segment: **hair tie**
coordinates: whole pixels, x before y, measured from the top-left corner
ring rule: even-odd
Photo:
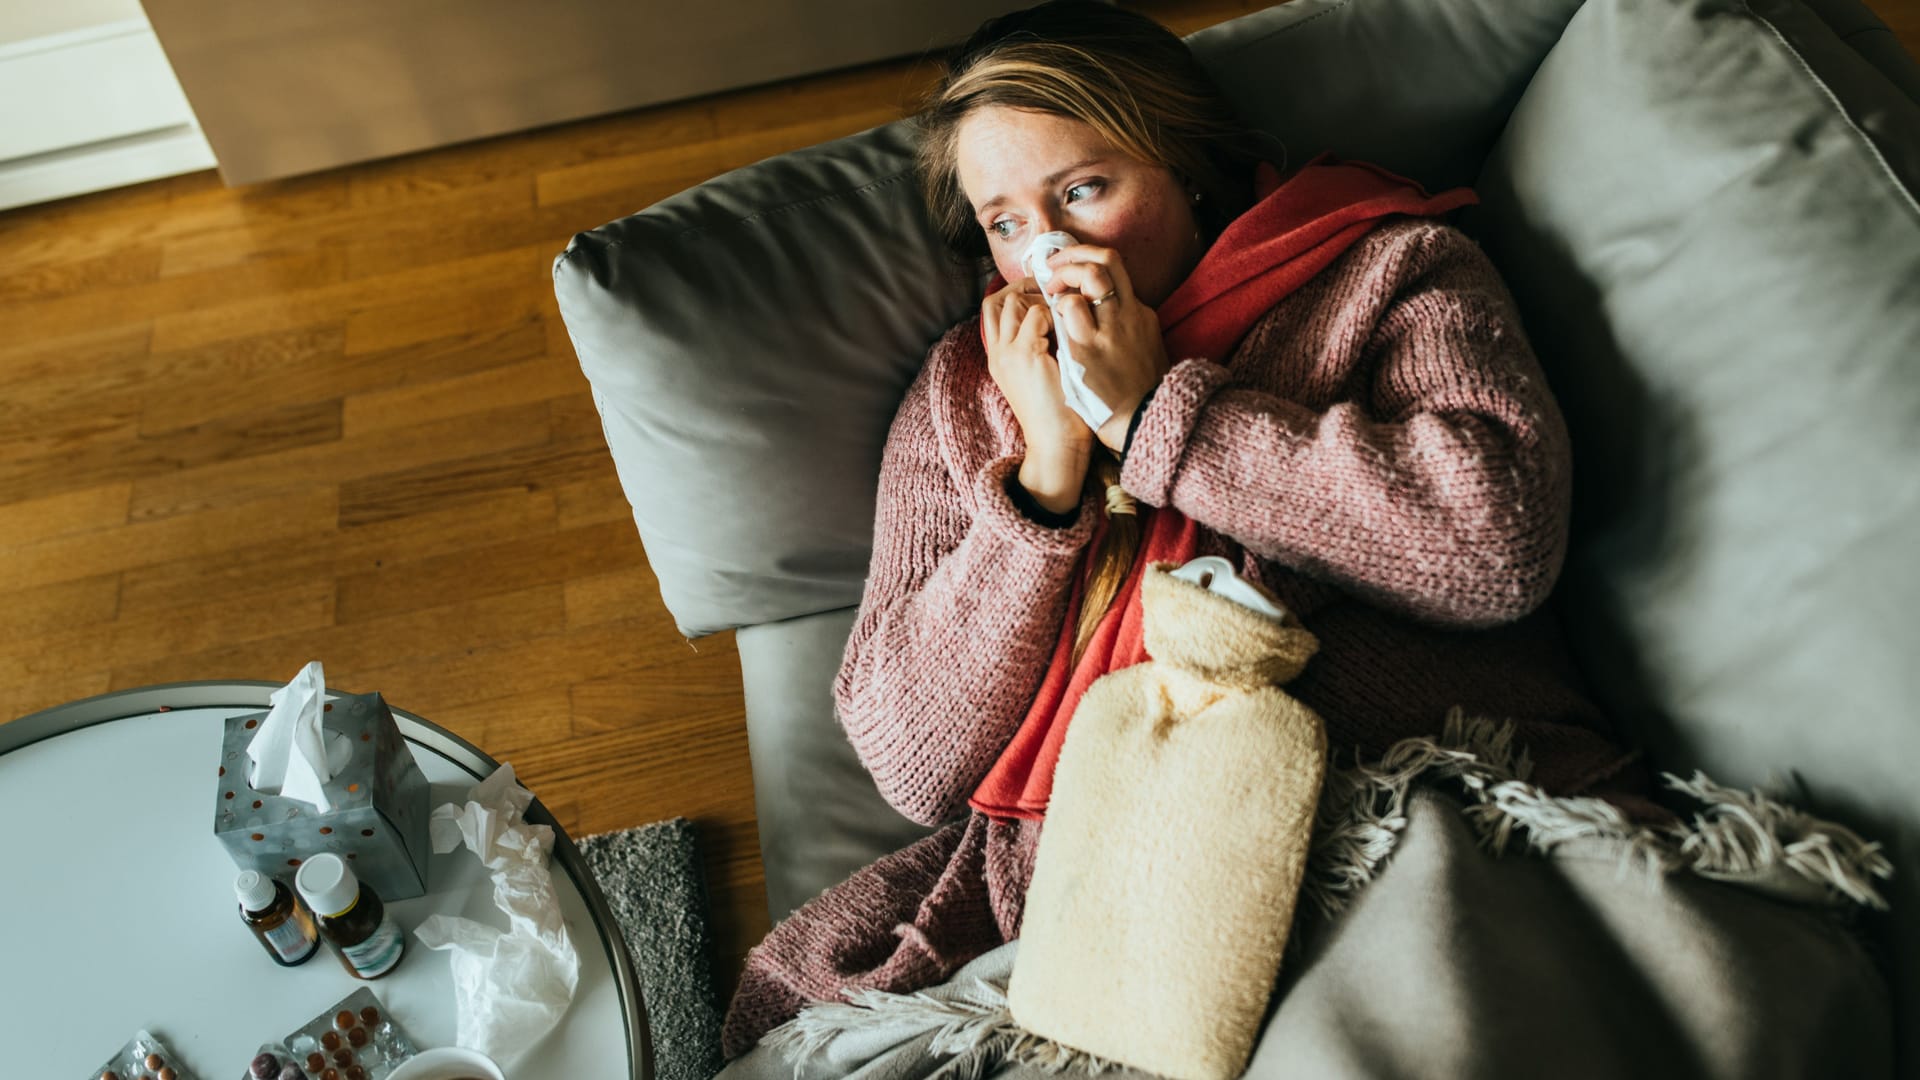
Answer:
[[[1137,516],[1137,504],[1133,497],[1118,483],[1108,484],[1106,491],[1107,497],[1106,507],[1109,516],[1120,514]]]

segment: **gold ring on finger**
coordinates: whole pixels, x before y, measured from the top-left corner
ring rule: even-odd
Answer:
[[[1117,295],[1117,290],[1111,290],[1107,293],[1097,298],[1089,298],[1090,305],[1096,307]]]

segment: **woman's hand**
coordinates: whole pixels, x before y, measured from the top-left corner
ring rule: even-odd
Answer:
[[[1170,368],[1156,312],[1136,298],[1130,278],[1116,250],[1089,245],[1075,245],[1062,249],[1048,259],[1055,273],[1046,290],[1058,294],[1056,331],[1070,341],[1073,358],[1086,367],[1085,383],[1088,389],[1115,410],[1097,434],[1101,442],[1119,452],[1134,411],[1150,389],[1156,387]]]
[[[986,297],[981,305],[989,373],[1012,408],[1027,444],[1027,456],[1020,473],[1020,482],[1048,509],[1062,511],[1076,504],[1091,457],[1094,434],[1083,420],[1065,404],[1057,361],[1050,350],[1049,337],[1055,326],[1042,294],[1032,278],[1023,278]]]

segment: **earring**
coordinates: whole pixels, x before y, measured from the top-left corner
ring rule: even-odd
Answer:
[[[1192,201],[1196,204],[1200,203],[1203,199],[1203,193],[1196,191],[1192,193]]]

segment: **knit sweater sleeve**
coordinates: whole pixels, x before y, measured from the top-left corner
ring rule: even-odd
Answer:
[[[1259,390],[1236,387],[1224,366],[1202,359],[1182,360],[1167,374],[1144,415],[1123,471],[1123,487],[1150,505],[1174,507],[1263,557],[1332,582],[1377,606],[1441,625],[1477,628],[1516,619],[1545,601],[1564,560],[1569,509],[1570,453],[1564,423],[1524,334],[1509,291],[1477,244],[1455,228],[1437,226],[1411,231],[1380,260],[1329,266],[1341,274],[1324,301],[1338,319],[1373,295],[1378,317],[1350,337],[1354,360],[1333,405],[1320,410]],[[1278,349],[1254,332],[1235,359],[1236,366],[1269,360],[1245,355],[1249,348]]]
[[[942,455],[935,427],[930,363],[910,389],[895,416],[882,457],[872,558],[862,600],[833,688],[837,714],[860,758],[888,802],[916,823],[932,825],[956,815],[1017,730],[1046,672],[1070,595],[1071,577],[1093,530],[1094,516],[1085,500],[1074,523],[1059,529],[1029,519],[1014,505],[1006,485],[1023,460],[1017,456],[994,456],[972,475],[954,476]],[[955,432],[954,438],[986,438],[986,432]]]

